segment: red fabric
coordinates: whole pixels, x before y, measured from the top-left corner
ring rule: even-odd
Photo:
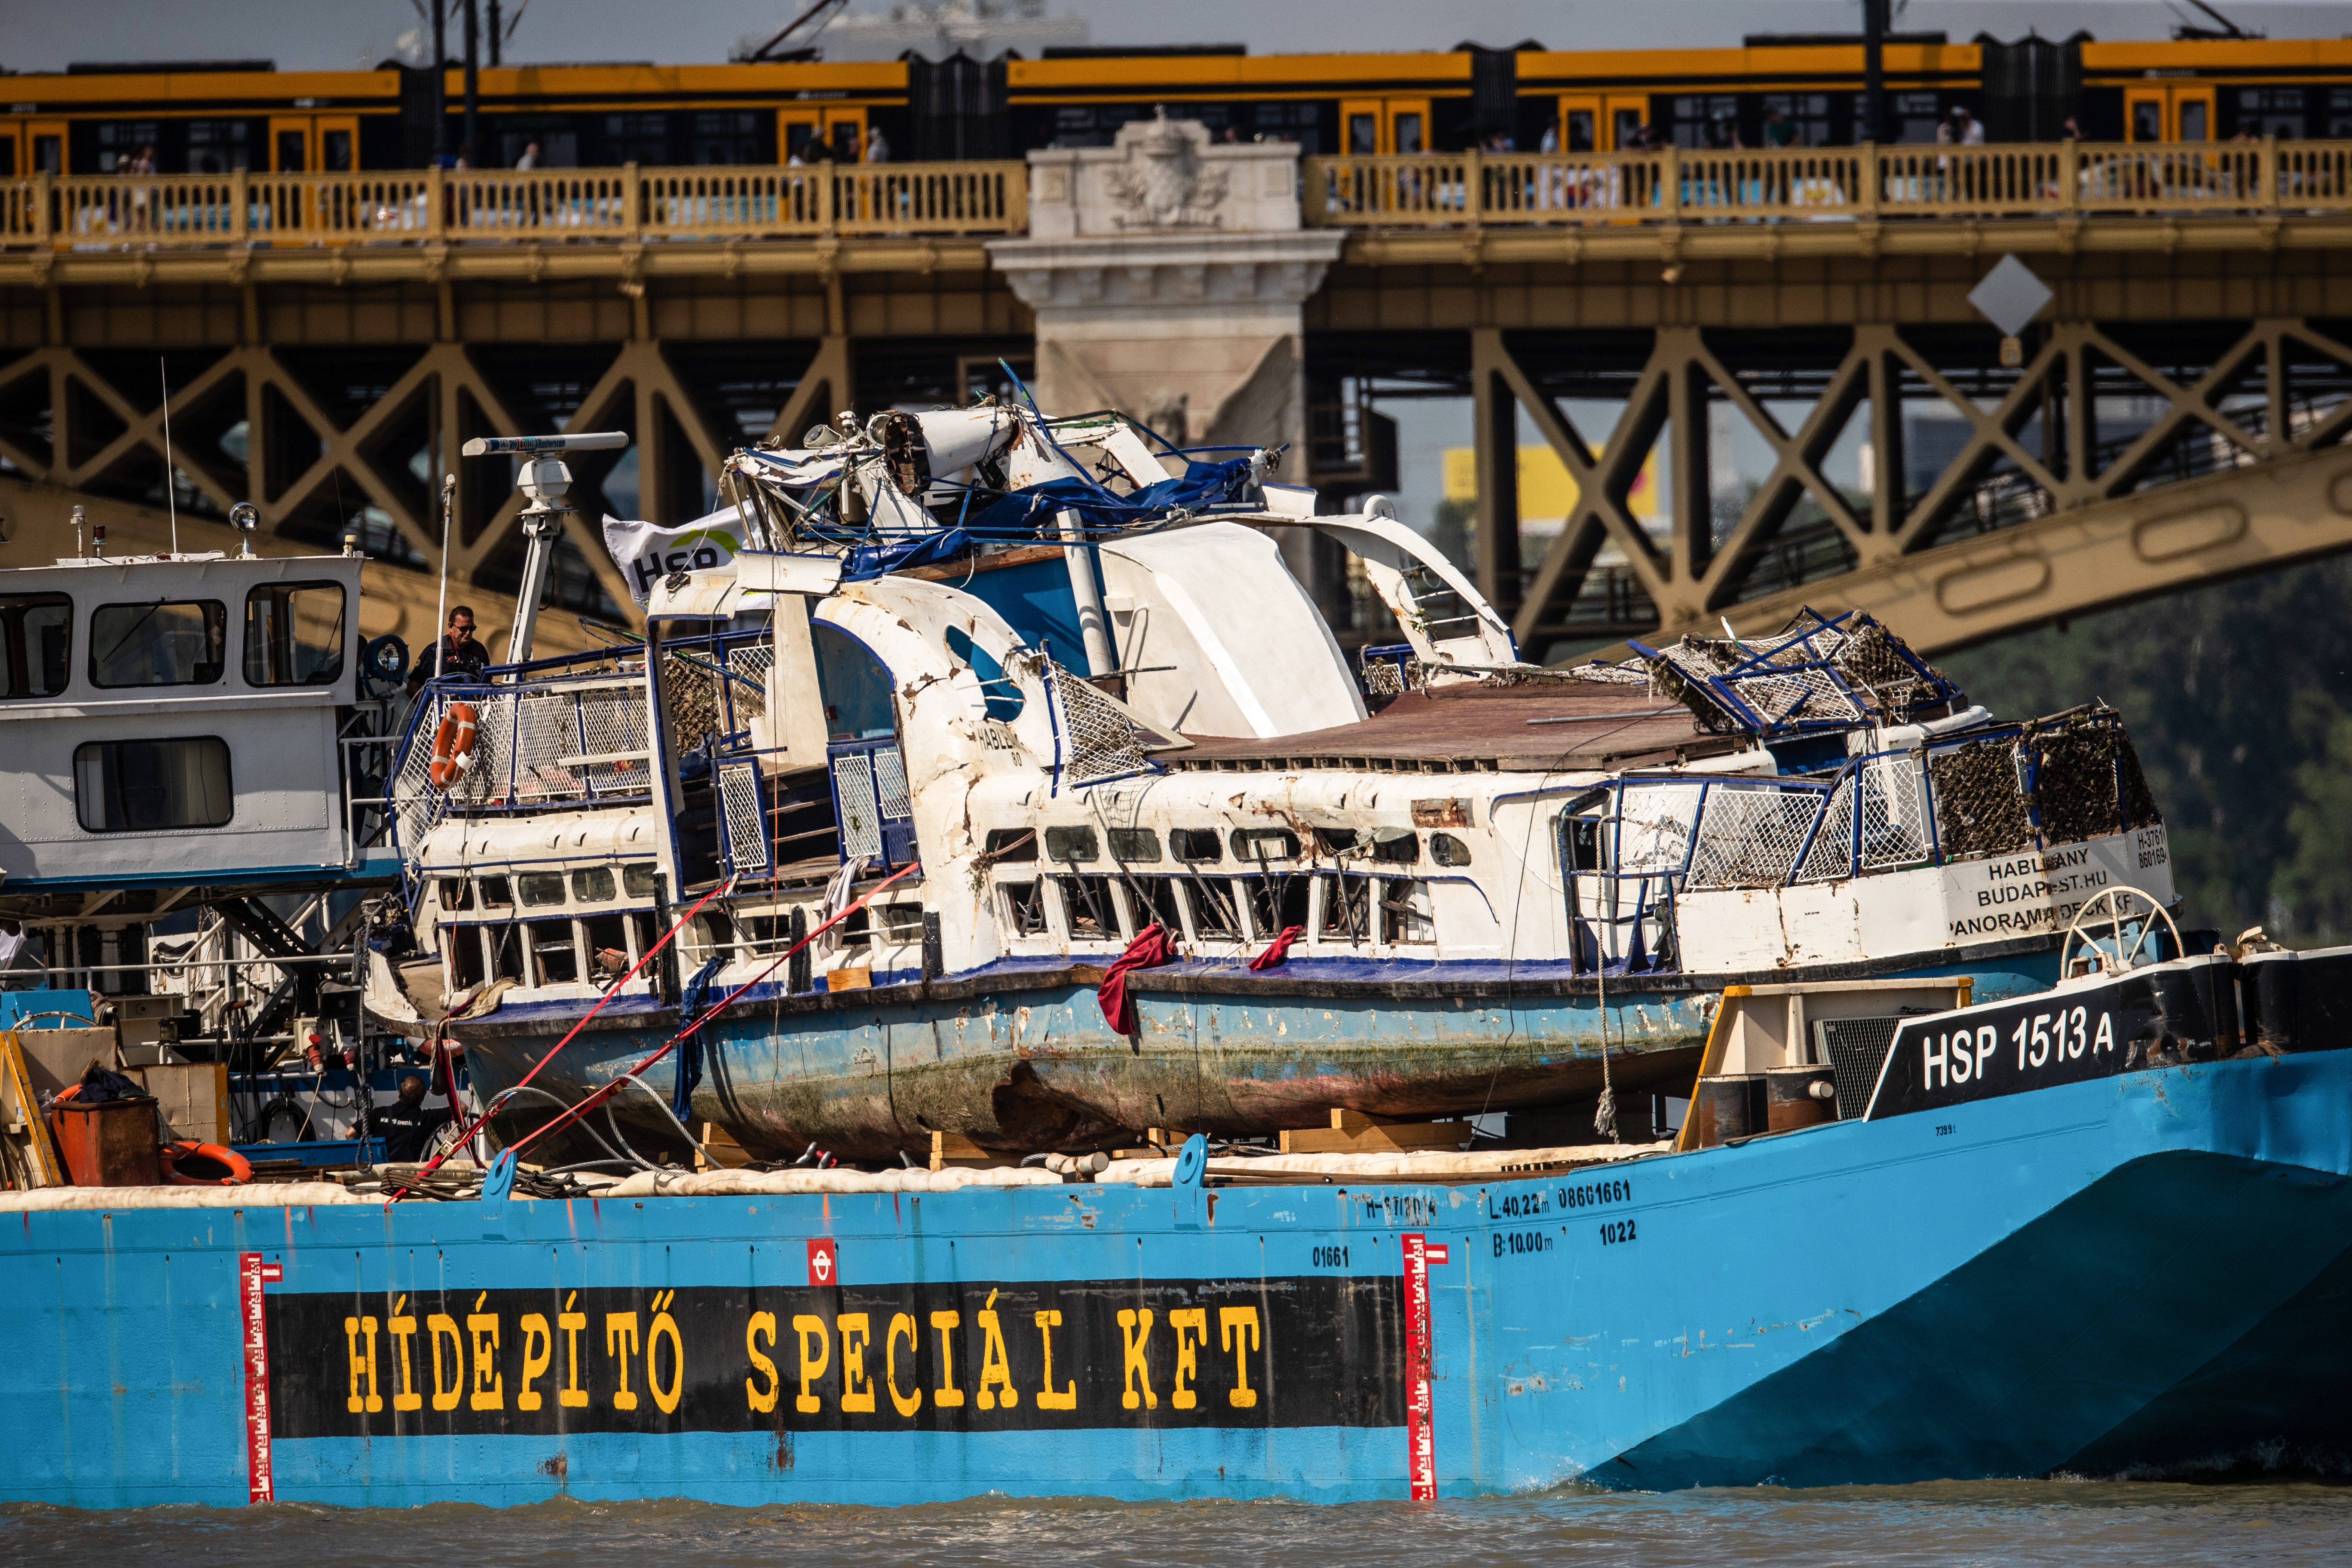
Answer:
[[[1107,971],[1097,994],[1105,1020],[1119,1036],[1131,1037],[1139,1033],[1139,1022],[1135,1003],[1127,992],[1127,977],[1131,971],[1164,965],[1174,956],[1164,927],[1157,921],[1141,931]]]
[[[1293,925],[1283,929],[1268,946],[1249,963],[1249,970],[1256,972],[1281,965],[1286,962],[1288,950],[1294,942],[1304,933],[1303,926]]]

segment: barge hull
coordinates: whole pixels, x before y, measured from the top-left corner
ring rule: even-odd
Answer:
[[[240,1278],[259,1277],[269,1436],[259,1456],[275,1498],[355,1505],[686,1496],[729,1502],[912,1502],[984,1493],[1353,1500],[1518,1491],[1580,1478],[1616,1487],[1841,1482],[2175,1469],[2259,1446],[2315,1455],[2336,1445],[2352,1366],[2313,1330],[2352,1273],[2352,1053],[2331,1051],[2139,1071],[1879,1121],[1844,1122],[1686,1154],[1506,1180],[1153,1188],[1076,1184],[955,1192],[262,1208],[21,1213],[0,1217],[0,1277],[26,1320],[0,1393],[55,1434],[0,1454],[0,1497],[93,1507],[248,1500],[253,1486]],[[1426,1246],[1427,1405],[1418,1402],[1413,1252]],[[1427,1409],[1428,1468],[1414,1471],[1420,1409]]]

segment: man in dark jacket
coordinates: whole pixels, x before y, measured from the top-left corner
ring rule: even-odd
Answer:
[[[469,607],[460,605],[450,612],[446,632],[433,653],[420,657],[407,678],[407,691],[413,698],[425,682],[445,672],[469,679],[479,680],[488,661],[487,650],[474,639],[475,617]]]
[[[383,1137],[385,1163],[421,1163],[433,1133],[451,1118],[447,1110],[431,1110],[422,1105],[428,1087],[424,1077],[411,1073],[400,1081],[396,1103],[389,1108],[375,1108],[371,1115],[373,1127]]]

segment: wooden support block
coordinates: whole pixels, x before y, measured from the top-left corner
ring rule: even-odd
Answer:
[[[1472,1136],[1472,1124],[1466,1121],[1437,1122],[1385,1122],[1370,1124],[1354,1131],[1339,1128],[1286,1131],[1280,1133],[1280,1152],[1286,1153],[1357,1152],[1394,1152],[1416,1150],[1457,1149]],[[1349,1113],[1334,1112],[1335,1122],[1340,1115]]]
[[[943,1169],[947,1163],[1000,1163],[995,1157],[969,1139],[958,1134],[934,1131],[931,1135],[931,1151],[929,1168],[935,1172]]]
[[[827,972],[824,978],[829,992],[835,993],[851,990],[871,988],[872,983],[870,967],[839,968]]]
[[[710,1168],[733,1169],[748,1165],[753,1157],[725,1130],[710,1123],[699,1123],[700,1138]],[[698,1152],[698,1163],[706,1157]]]

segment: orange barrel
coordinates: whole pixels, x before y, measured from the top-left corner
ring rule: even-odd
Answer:
[[[89,1104],[74,1100],[57,1101],[50,1113],[50,1122],[67,1173],[73,1184],[86,1186],[161,1185],[157,1101],[148,1096]]]

